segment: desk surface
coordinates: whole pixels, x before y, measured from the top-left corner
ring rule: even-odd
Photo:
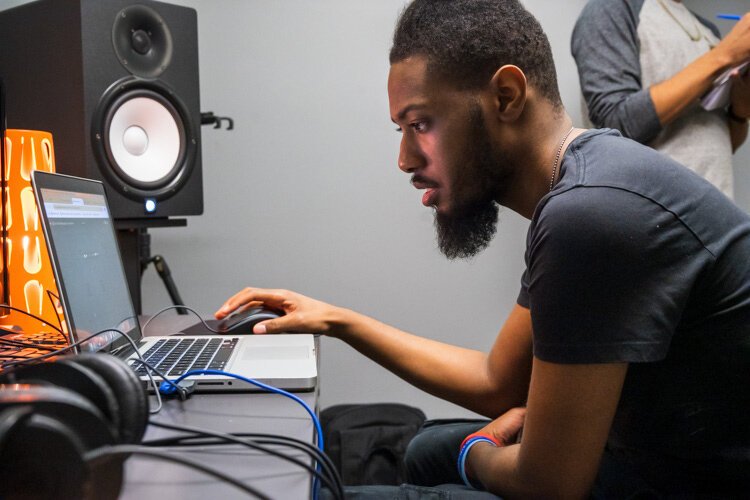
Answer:
[[[314,426],[310,417],[303,407],[293,400],[279,395],[262,393],[233,393],[229,394],[194,394],[185,402],[172,399],[166,400],[160,414],[150,416],[155,421],[201,428],[225,433],[238,432],[280,434],[313,443]],[[235,445],[223,445],[179,450],[179,455],[211,467],[242,481],[271,498],[301,499],[310,497],[311,479],[309,472],[295,465],[264,453]],[[134,455],[127,460],[125,470],[125,484],[121,495],[122,499],[187,499],[204,500],[209,499],[248,498],[247,494],[231,485],[179,464]],[[173,435],[170,431],[149,425],[144,441]],[[316,410],[317,391],[294,394]],[[288,448],[277,448],[286,454],[307,461],[308,457],[302,453]],[[156,398],[151,396],[151,407],[156,408]],[[159,334],[158,330],[149,328],[151,336]]]

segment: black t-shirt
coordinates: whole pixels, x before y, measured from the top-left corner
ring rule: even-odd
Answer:
[[[630,465],[651,484],[666,491],[684,488],[693,492],[719,483],[739,488],[750,483],[750,217],[705,180],[665,156],[609,130],[593,130],[578,136],[563,157],[560,182],[537,205],[527,236],[526,266],[518,303],[531,311],[535,357],[554,363],[630,362],[607,451]]]

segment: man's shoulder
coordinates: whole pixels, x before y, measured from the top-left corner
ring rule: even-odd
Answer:
[[[678,230],[676,234],[710,248],[737,227],[750,228],[750,217],[706,180],[665,155],[611,131],[601,130],[590,132],[575,140],[565,158],[563,176],[553,192],[548,195],[539,206],[534,217],[534,231],[553,231],[566,240],[595,233],[617,240],[622,237],[626,239],[637,239],[634,234],[640,234],[648,240],[650,228],[668,225]]]
[[[604,242],[614,242],[622,238],[632,240],[631,231],[642,232],[638,228],[660,219],[668,210],[651,198],[635,189],[630,189],[606,183],[595,183],[578,185],[550,197],[537,215],[535,222],[536,228],[548,236],[554,234],[554,239],[561,239],[560,244],[574,247],[584,240],[600,239]]]
[[[663,190],[664,186],[684,185],[683,189],[696,190],[695,184],[702,184],[701,179],[681,164],[649,147],[627,138],[622,137],[619,132],[609,129],[601,129],[588,131],[571,145],[570,155],[566,155],[566,163],[565,188],[589,186],[606,187],[629,190],[649,198],[656,196],[669,199],[670,190]]]
[[[595,23],[606,20],[618,20],[621,22],[627,19],[631,19],[637,23],[638,18],[643,5],[646,0],[589,0],[583,8],[579,17],[579,22],[591,23]]]

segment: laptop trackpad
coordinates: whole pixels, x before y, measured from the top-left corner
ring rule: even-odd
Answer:
[[[241,355],[242,361],[275,360],[304,359],[309,358],[309,348],[305,346],[254,346],[246,346]]]

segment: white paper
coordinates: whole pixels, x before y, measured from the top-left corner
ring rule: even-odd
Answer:
[[[744,71],[750,63],[750,61],[745,62],[727,70],[715,79],[713,86],[701,99],[701,104],[703,108],[709,111],[725,107],[729,104],[732,83],[731,76],[735,71]]]

